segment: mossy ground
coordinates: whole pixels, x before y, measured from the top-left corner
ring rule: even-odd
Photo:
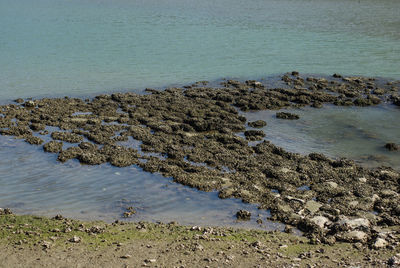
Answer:
[[[306,267],[310,265],[330,267],[349,266],[385,266],[389,258],[399,252],[398,247],[376,251],[363,246],[358,248],[348,243],[337,243],[332,246],[321,244],[310,244],[308,239],[293,234],[218,227],[212,228],[182,226],[174,223],[169,224],[157,223],[129,223],[119,222],[111,224],[100,222],[84,222],[67,219],[51,219],[43,217],[31,216],[2,215],[0,219],[0,256],[3,261],[0,267],[35,267],[39,266],[92,267],[96,266],[129,267],[147,266],[160,267],[242,267],[246,266],[253,267]],[[73,237],[79,238],[79,242],[70,242]]]

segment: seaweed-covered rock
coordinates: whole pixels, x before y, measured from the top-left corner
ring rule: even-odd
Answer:
[[[237,219],[240,220],[250,220],[251,216],[251,212],[244,210],[239,210],[236,214]]]
[[[265,136],[264,132],[260,130],[247,130],[249,131],[245,131],[244,134],[247,140],[255,141],[260,140],[262,140]]]
[[[77,134],[66,132],[53,132],[51,135],[52,138],[56,140],[59,140],[71,143],[77,143],[82,141],[83,139],[83,137]]]
[[[265,134],[259,130],[246,130],[246,118],[237,111],[291,108],[322,105],[328,103],[339,105],[374,105],[388,98],[396,103],[398,87],[396,83],[386,85],[373,79],[360,77],[304,78],[295,72],[284,74],[278,88],[266,88],[256,81],[225,81],[218,87],[206,87],[201,83],[183,88],[171,88],[164,90],[149,90],[149,94],[141,95],[129,93],[102,94],[90,100],[67,98],[41,99],[0,106],[0,134],[22,138],[33,144],[39,144],[42,140],[34,136],[33,131],[42,131],[38,134],[48,135],[47,127],[60,129],[50,136],[55,140],[47,143],[43,147],[46,152],[59,153],[57,158],[61,163],[76,158],[83,164],[97,165],[107,162],[115,166],[124,167],[134,164],[149,172],[157,172],[179,183],[205,191],[218,191],[221,198],[238,198],[245,202],[258,204],[260,208],[270,210],[272,219],[298,228],[314,241],[333,244],[336,240],[371,244],[377,237],[375,229],[388,226],[400,227],[400,191],[398,186],[400,175],[398,171],[385,167],[374,169],[362,168],[353,161],[344,159],[334,160],[316,152],[306,156],[289,152],[265,140],[255,145],[247,141],[264,139]],[[277,113],[277,117],[288,119],[298,119],[298,115],[287,113]],[[248,122],[250,127],[263,127],[265,122]],[[383,237],[389,244],[398,242],[400,238]],[[63,150],[63,142],[76,143],[76,145]],[[249,213],[238,212],[239,218],[249,218]],[[238,136],[243,131],[246,138]]]
[[[255,120],[257,121],[250,122],[249,121],[248,126],[255,128],[261,128],[266,126],[268,124],[265,121],[261,120]]]
[[[36,123],[32,123],[29,127],[34,131],[40,131],[45,129],[45,125],[44,124]]]
[[[26,137],[25,140],[25,141],[29,143],[29,144],[38,145],[42,144],[44,142],[41,138],[34,136],[30,136],[30,135]]]
[[[63,143],[61,142],[55,141],[51,141],[43,145],[43,148],[45,152],[56,153],[57,153],[61,152],[63,147]]]
[[[107,162],[107,157],[104,155],[97,152],[84,152],[78,155],[79,162],[90,165],[96,165],[101,164]]]
[[[278,112],[277,114],[276,112],[276,117],[280,119],[283,119],[296,120],[300,118],[299,115],[291,113],[283,112]]]

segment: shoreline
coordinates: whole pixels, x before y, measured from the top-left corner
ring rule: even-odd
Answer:
[[[367,106],[389,101],[396,105],[400,104],[398,82],[377,83],[374,78],[333,76],[330,80],[325,78],[301,77],[296,71],[280,77],[287,88],[268,88],[259,81],[249,80],[244,82],[227,80],[218,87],[208,87],[205,81],[181,88],[170,88],[163,91],[147,89],[148,94],[118,93],[97,96],[91,100],[74,98],[30,100],[17,99],[15,104],[1,106],[0,134],[20,137],[30,144],[42,145],[44,136],[52,137],[52,141],[43,144],[44,152],[58,153],[58,160],[62,162],[77,158],[83,164],[96,165],[107,162],[118,167],[136,165],[151,173],[158,172],[167,177],[173,177],[174,181],[204,191],[218,190],[220,198],[238,198],[245,202],[258,204],[262,209],[271,209],[272,219],[299,228],[314,242],[332,244],[341,241],[366,244],[373,246],[381,239],[385,241],[384,247],[400,242],[396,234],[400,226],[399,208],[398,172],[390,168],[366,169],[347,159],[332,160],[321,154],[314,153],[304,156],[288,152],[265,141],[249,147],[248,141],[261,141],[265,134],[254,126],[252,130],[245,130],[246,119],[237,111],[262,110],[278,110],[282,108],[311,106],[317,109],[327,103],[343,106]],[[120,144],[132,140],[141,141],[140,147],[134,148]],[[297,119],[295,114],[282,114],[282,119]],[[46,126],[57,127],[61,130],[48,133]],[[78,145],[63,149],[64,143]],[[305,185],[311,189],[306,191],[297,190]],[[245,139],[235,135],[243,131]]]
[[[277,267],[326,267],[383,266],[400,265],[399,248],[376,250],[358,244],[338,243],[332,246],[321,244],[310,244],[306,238],[281,232],[237,229],[236,228],[181,226],[175,223],[163,224],[141,222],[135,223],[116,222],[111,224],[100,222],[85,222],[67,219],[58,214],[54,218],[8,215],[0,215],[0,257],[2,261],[0,267],[49,267],[53,266],[86,267],[112,266],[117,267],[227,267],[260,266]]]

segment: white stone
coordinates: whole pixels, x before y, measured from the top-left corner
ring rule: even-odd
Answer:
[[[332,181],[328,181],[330,182],[326,182],[327,185],[333,188],[337,188],[338,186],[338,184]]]
[[[309,212],[313,214],[317,212],[322,205],[322,204],[318,202],[313,200],[310,200],[306,202],[305,207]]]
[[[370,227],[370,223],[368,219],[363,218],[349,219],[345,218],[338,223],[341,225],[346,225],[350,228],[352,229],[356,229],[361,227],[365,228],[369,228]]]
[[[323,216],[318,216],[314,217],[310,220],[322,229],[328,224],[332,222],[327,218]]]
[[[377,238],[374,244],[373,245],[374,248],[376,249],[385,248],[388,244],[388,243],[385,239],[381,238]]]
[[[360,182],[365,183],[367,182],[367,179],[364,177],[362,177],[358,179]]]
[[[342,236],[346,239],[344,240],[355,242],[364,242],[366,241],[368,237],[366,233],[361,231],[351,231],[346,233]]]

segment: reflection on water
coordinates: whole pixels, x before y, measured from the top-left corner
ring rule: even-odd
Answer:
[[[305,154],[313,152],[320,152],[334,158],[344,157],[356,160],[359,163],[368,167],[376,167],[382,165],[390,166],[400,171],[400,152],[391,152],[384,148],[384,145],[389,142],[400,143],[400,126],[399,122],[400,112],[400,108],[392,105],[381,105],[374,107],[340,107],[328,105],[321,109],[309,108],[285,110],[286,111],[300,115],[300,120],[287,120],[277,119],[275,115],[277,111],[262,111],[246,113],[245,116],[251,121],[262,119],[267,122],[267,126],[262,129],[266,135],[266,139],[276,145],[284,148],[290,151]]]
[[[57,214],[84,220],[97,220],[112,221],[121,218],[127,207],[134,206],[138,213],[128,220],[136,221],[140,220],[168,222],[173,221],[189,225],[215,225],[269,229],[283,229],[282,224],[267,222],[266,219],[269,215],[268,211],[258,210],[255,205],[245,204],[238,200],[232,199],[220,200],[215,192],[208,193],[199,191],[172,182],[172,179],[163,177],[161,175],[148,173],[135,166],[119,168],[106,164],[98,166],[81,165],[78,161],[69,161],[65,163],[56,162],[56,154],[44,153],[40,147],[30,145],[20,140],[5,136],[0,136],[0,207],[10,207],[15,213],[53,216]],[[250,222],[236,222],[235,214],[240,209],[245,209],[251,211],[253,216]],[[255,222],[260,217],[265,223],[261,226]]]

